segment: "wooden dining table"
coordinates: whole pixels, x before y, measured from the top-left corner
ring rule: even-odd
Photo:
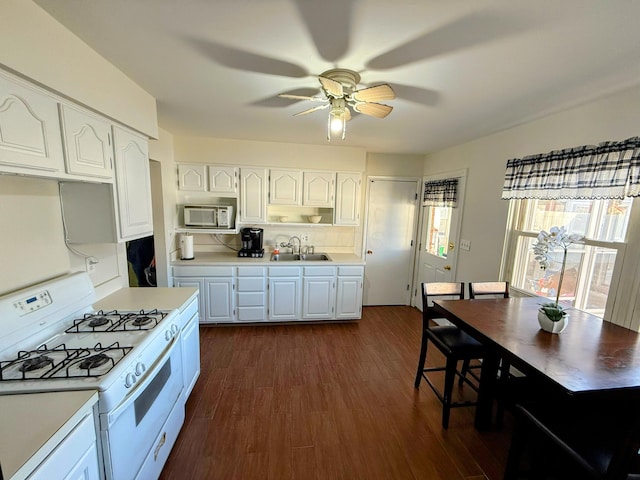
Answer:
[[[541,330],[537,320],[537,312],[544,299],[533,297],[511,298],[506,299],[434,300],[434,309],[444,317],[475,338],[487,347],[487,355],[483,358],[475,420],[476,429],[483,430],[491,428],[499,362],[501,357],[526,375],[541,380],[571,396],[598,396],[614,398],[640,396],[640,334],[636,332],[605,321],[591,314],[572,308],[568,308],[569,324],[561,334],[553,334]]]

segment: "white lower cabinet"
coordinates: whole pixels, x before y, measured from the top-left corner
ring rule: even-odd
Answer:
[[[268,317],[269,321],[293,321],[301,319],[301,269],[297,267],[282,266],[284,267],[268,267],[269,306]]]
[[[362,310],[362,301],[363,285],[364,267],[358,266],[342,266],[338,268],[337,285],[336,308],[335,319],[352,319],[361,318]]]
[[[28,480],[49,480],[53,478],[64,480],[100,480],[100,475],[96,442],[96,438],[93,415],[87,415],[79,424],[56,448],[53,452],[32,474],[27,477]]]
[[[234,285],[234,281],[233,277],[216,277],[208,278],[204,278],[204,287],[206,294],[206,314],[204,322],[209,323],[231,322],[235,320],[234,299],[233,291]]]
[[[175,266],[173,270],[174,287],[198,287],[200,294],[200,323],[220,323],[243,322],[252,323],[327,320],[337,319],[346,320],[361,318],[364,267],[357,265],[320,265],[304,266],[282,265],[268,266],[246,263],[241,266],[207,266],[203,265]]]
[[[184,308],[180,313],[182,358],[183,378],[183,388],[181,396],[185,404],[200,374],[200,354],[198,304],[198,300],[194,299],[191,303]]]
[[[257,266],[237,267],[236,289],[237,321],[244,322],[262,322],[267,320],[266,268]]]
[[[303,267],[303,297],[302,318],[306,320],[320,320],[333,319],[335,312],[336,284],[336,271],[335,267],[316,266],[318,267]]]

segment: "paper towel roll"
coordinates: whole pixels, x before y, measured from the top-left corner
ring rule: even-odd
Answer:
[[[181,239],[181,260],[190,260],[194,259],[193,236],[189,235],[183,235]]]

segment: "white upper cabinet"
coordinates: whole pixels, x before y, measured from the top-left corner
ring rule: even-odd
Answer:
[[[335,178],[335,172],[321,172],[303,171],[303,199],[302,204],[306,206],[334,207]]]
[[[148,139],[119,127],[114,127],[114,144],[116,171],[116,180],[120,229],[120,233],[122,240],[139,238],[153,234],[153,228],[149,161],[148,154]]]
[[[334,225],[358,225],[360,221],[360,203],[361,181],[361,173],[338,172],[336,176],[336,199]]]
[[[179,189],[183,191],[191,191],[206,192],[206,165],[198,165],[178,164],[178,179]]]
[[[301,205],[302,197],[302,171],[292,170],[270,169],[270,179],[269,184],[270,188],[269,195],[269,203],[273,205]]]
[[[240,222],[245,223],[266,223],[267,219],[267,195],[268,177],[266,168],[258,168],[242,167],[240,170]]]
[[[39,170],[46,172],[64,172],[64,161],[60,127],[58,115],[58,104],[55,98],[51,97],[27,84],[0,73],[0,164]]]
[[[102,178],[113,178],[113,168],[111,134],[111,125],[103,119],[68,105],[61,105],[61,115],[67,172],[71,174],[83,175]]]
[[[208,166],[209,174],[209,191],[213,193],[224,194],[228,194],[233,196],[237,195],[238,185],[238,171],[236,167],[228,166],[210,165]]]

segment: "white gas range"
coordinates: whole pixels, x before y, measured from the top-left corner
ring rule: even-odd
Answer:
[[[180,401],[183,384],[179,317],[177,311],[144,310],[140,311],[92,311],[95,300],[94,288],[87,274],[82,273],[62,277],[0,298],[0,394],[11,394],[71,390],[98,390],[99,429],[97,433],[100,440],[105,477],[114,480],[157,478],[184,420],[184,403]]]

